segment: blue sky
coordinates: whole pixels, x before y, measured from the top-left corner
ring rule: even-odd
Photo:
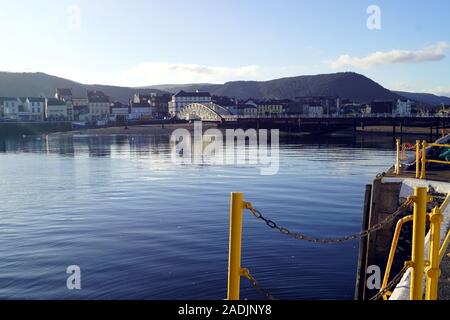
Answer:
[[[232,80],[264,80],[287,76],[348,71],[360,72],[391,89],[431,92],[450,95],[450,1],[362,0],[186,0],[108,0],[39,0],[0,0],[0,71],[40,71],[83,82],[135,86],[169,83],[209,82],[220,83]],[[381,15],[381,30],[370,30],[367,26],[368,15],[367,8],[371,5],[379,6]]]

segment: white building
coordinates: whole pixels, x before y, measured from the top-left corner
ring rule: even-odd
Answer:
[[[110,119],[113,121],[125,121],[129,119],[129,113],[130,109],[128,105],[123,104],[119,102],[115,102],[111,107],[111,112]]]
[[[397,116],[410,116],[411,114],[411,101],[408,99],[398,99],[396,105],[395,110],[394,108],[393,114]]]
[[[2,102],[3,110],[3,117],[7,119],[15,120],[19,120],[19,115],[20,109],[22,105],[22,101],[20,99],[16,98],[2,97],[4,98],[0,98]]]
[[[45,116],[46,120],[53,121],[73,121],[73,108],[71,100],[66,102],[59,100],[55,98],[46,98],[45,112]]]
[[[106,96],[103,92],[99,91],[92,91],[88,93],[88,99],[89,117],[91,121],[105,120],[109,118],[110,112],[110,108],[111,104],[108,96]]]
[[[147,120],[151,118],[152,116],[152,109],[150,103],[146,102],[134,103],[133,101],[131,104],[130,117],[130,119],[135,120]]]
[[[322,117],[324,113],[324,109],[323,106],[315,104],[308,104],[303,106],[303,114],[309,117],[314,117],[319,118],[317,117]]]
[[[243,116],[250,117],[256,117],[258,114],[258,108],[256,103],[251,100],[248,100],[241,108],[241,113]]]
[[[169,103],[169,114],[172,116],[176,116],[181,108],[192,103],[209,103],[212,101],[210,93],[206,92],[201,92],[197,90],[196,92],[186,92],[182,90],[176,94],[172,96],[172,99]]]
[[[28,113],[29,120],[39,121],[43,121],[44,120],[45,110],[45,103],[46,99],[44,98],[26,98],[23,102],[23,111],[27,113]]]

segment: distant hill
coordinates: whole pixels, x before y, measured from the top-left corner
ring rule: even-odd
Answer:
[[[49,97],[54,95],[56,88],[71,88],[72,92],[75,97],[85,97],[87,92],[88,91],[97,90],[101,90],[113,100],[118,100],[126,103],[138,89],[133,88],[102,85],[87,85],[66,79],[42,73],[18,73],[0,72],[0,96],[16,97],[29,96],[35,97],[42,96]],[[145,91],[153,91],[159,92],[159,90],[152,89],[148,89]]]
[[[414,93],[408,92],[396,91],[394,92],[408,99],[412,100],[426,104],[436,106],[440,105],[443,103],[445,105],[450,105],[450,98],[448,97],[442,96],[438,96],[433,94],[425,93]]]
[[[307,96],[335,96],[345,99],[362,102],[369,102],[374,100],[395,99],[402,97],[432,105],[437,105],[441,103],[450,104],[450,97],[439,97],[431,94],[400,92],[392,92],[370,79],[360,74],[350,72],[292,77],[266,81],[235,81],[222,84],[202,84],[160,85],[137,88],[101,85],[88,85],[43,73],[18,73],[0,72],[0,96],[11,96],[15,97],[30,96],[53,96],[56,88],[71,88],[75,97],[85,97],[88,90],[101,90],[113,100],[126,102],[138,91],[147,93],[152,92],[160,93],[167,92],[175,93],[180,90],[191,91],[199,90],[209,92],[213,95],[220,95],[243,99],[254,98],[280,99]]]
[[[285,78],[268,81],[240,81],[228,82],[222,85],[210,84],[192,84],[180,86],[176,85],[152,86],[148,88],[161,89],[171,92],[175,92],[181,89],[186,90],[195,90],[195,89],[208,91],[215,95],[222,95],[244,99],[253,98],[288,98],[292,99],[296,97],[307,96],[336,96],[362,102],[368,102],[379,99],[397,99],[399,96],[366,77],[357,73],[347,72],[345,73],[339,73]]]

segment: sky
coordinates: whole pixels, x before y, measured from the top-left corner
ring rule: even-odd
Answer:
[[[450,96],[450,1],[434,0],[344,0],[107,0],[0,0],[0,70],[14,72],[43,72],[88,84],[94,83],[127,86],[143,86],[159,84],[202,83],[220,83],[237,80],[267,80],[283,77],[349,71],[361,73],[392,90],[427,92]]]

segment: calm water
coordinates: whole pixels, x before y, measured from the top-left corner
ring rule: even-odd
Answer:
[[[391,138],[370,141],[362,138],[329,138],[320,141],[307,139],[282,142],[280,153],[280,172],[274,176],[260,176],[258,167],[247,166],[173,165],[170,159],[168,138],[144,136],[50,136],[0,140],[0,298],[55,299],[223,299],[226,295],[229,207],[229,194],[233,191],[244,191],[246,199],[268,216],[288,227],[312,235],[329,237],[349,234],[360,230],[365,184],[370,183],[375,174],[384,170],[395,161]],[[316,245],[293,240],[273,231],[246,212],[244,223],[243,250],[243,266],[250,268],[257,279],[278,299],[353,299],[358,242],[334,245]],[[70,265],[80,265],[82,272],[82,291],[69,291],[66,287],[66,268]],[[251,299],[261,297],[243,280],[242,297]]]

